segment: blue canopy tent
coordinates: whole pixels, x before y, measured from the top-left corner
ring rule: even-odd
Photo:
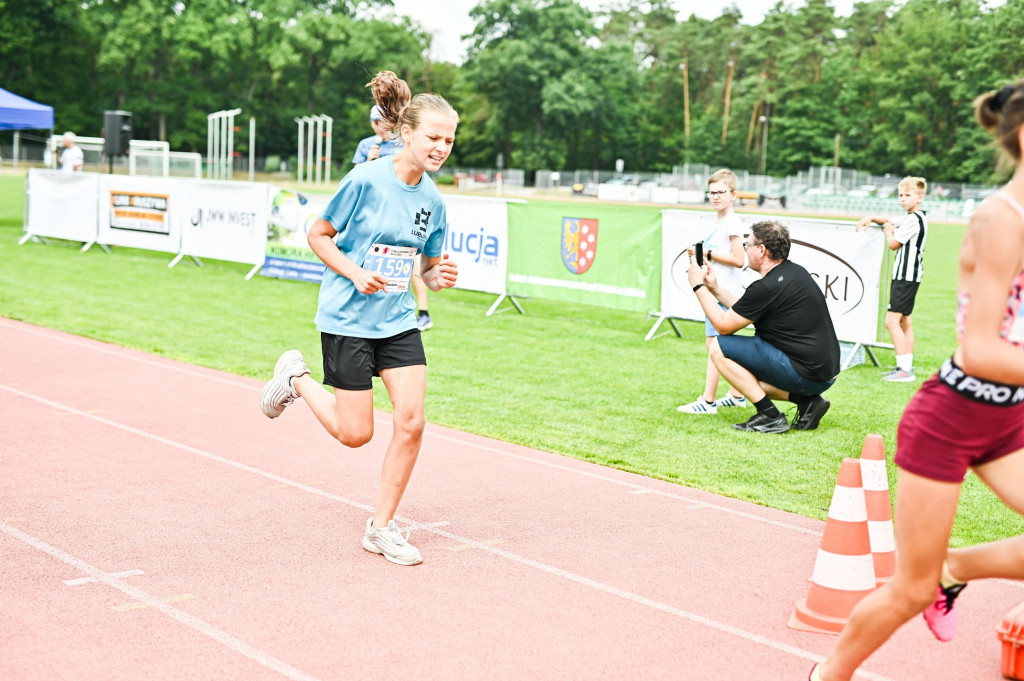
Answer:
[[[54,125],[54,116],[52,107],[26,99],[0,88],[0,130],[39,129],[52,130]]]
[[[54,116],[52,107],[32,101],[0,88],[0,131],[6,130],[41,129],[52,131],[54,124]],[[20,152],[19,147],[19,133],[15,131],[14,136],[13,163],[17,167]]]

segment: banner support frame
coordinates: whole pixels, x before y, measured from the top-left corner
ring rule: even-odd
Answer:
[[[667,331],[658,334],[657,331],[664,321],[668,321],[676,336],[681,338],[682,335],[673,318],[660,312],[655,313],[653,312],[648,314],[648,319],[657,315],[657,320],[644,338],[645,342],[670,333]]]
[[[516,310],[525,315],[525,311],[514,294],[502,293],[498,297],[487,311],[485,316],[491,316],[494,314],[514,309],[511,307],[506,307],[502,309],[498,309],[500,304],[506,299],[510,301]],[[527,296],[525,299],[530,300]]]
[[[894,345],[885,343],[871,343],[855,342],[846,360],[840,368],[841,371],[848,369],[858,349],[862,346],[868,356],[869,356],[875,367],[881,367],[881,365],[871,348],[894,350]]]
[[[186,255],[185,253],[178,253],[172,260],[168,265],[168,268],[172,268],[178,264]],[[188,255],[187,257],[191,258],[194,263],[199,267],[203,267],[203,263],[200,259],[193,255]]]

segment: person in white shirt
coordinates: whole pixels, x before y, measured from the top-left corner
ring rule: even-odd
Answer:
[[[708,180],[708,192],[711,205],[716,211],[716,222],[702,242],[704,258],[715,271],[719,285],[737,296],[743,293],[743,283],[740,275],[745,263],[743,244],[746,229],[744,224],[732,209],[738,190],[738,180],[735,174],[726,168],[712,174]],[[718,407],[746,407],[747,402],[744,396],[732,388],[726,395],[716,400],[720,375],[709,356],[704,392],[695,401],[676,407],[680,413],[695,414],[716,414]],[[706,343],[709,347],[713,339],[720,334],[709,321],[705,319]],[[693,258],[696,247],[689,247],[689,256]]]
[[[65,173],[80,172],[84,164],[84,155],[80,147],[75,144],[76,138],[75,133],[68,131],[63,134],[62,143],[62,148],[58,150],[58,157],[61,172]]]

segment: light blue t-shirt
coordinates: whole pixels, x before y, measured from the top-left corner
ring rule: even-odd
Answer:
[[[334,240],[341,253],[362,267],[372,244],[417,248],[430,258],[442,255],[446,224],[445,207],[442,196],[430,176],[425,173],[417,186],[406,185],[396,175],[392,158],[388,157],[358,165],[341,180],[337,191],[320,216],[339,231]],[[416,328],[415,302],[411,289],[404,292],[359,293],[351,280],[325,267],[315,320],[318,330],[331,334],[367,338],[385,338]]]
[[[353,164],[358,165],[367,161],[369,151],[377,142],[378,136],[371,136],[361,140],[358,144],[353,157]],[[397,136],[390,140],[380,142],[381,149],[380,154],[380,158],[392,155],[401,150],[402,146],[402,139]]]

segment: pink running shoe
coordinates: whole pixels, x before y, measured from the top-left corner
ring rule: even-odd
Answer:
[[[957,611],[954,606],[954,601],[962,590],[966,587],[966,582],[948,587],[939,587],[936,601],[927,607],[922,614],[930,630],[937,639],[942,642],[949,642],[955,637],[957,626]]]

